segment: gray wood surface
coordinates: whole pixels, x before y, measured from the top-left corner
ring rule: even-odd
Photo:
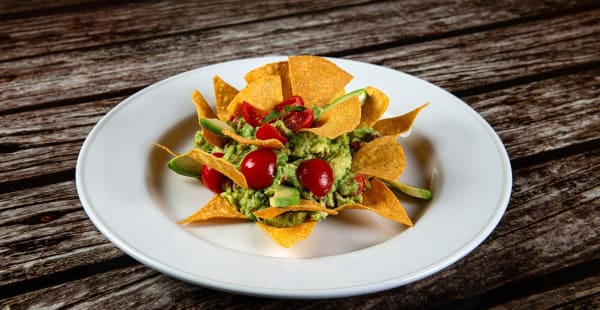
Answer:
[[[600,178],[600,7],[596,1],[524,1],[517,4],[507,1],[294,1],[234,1],[212,2],[144,1],[133,3],[86,1],[3,1],[0,6],[0,245],[0,309],[9,308],[255,308],[438,308],[497,309],[598,308],[600,304]],[[75,162],[83,140],[100,118],[121,101],[146,86],[177,73],[226,60],[267,55],[300,53],[341,57],[383,65],[423,78],[456,94],[485,118],[500,136],[510,156],[514,183],[509,207],[496,229],[479,247],[452,266],[415,283],[379,293],[331,300],[278,300],[241,296],[191,285],[158,273],[134,261],[114,246],[94,227],[81,207],[74,183]]]

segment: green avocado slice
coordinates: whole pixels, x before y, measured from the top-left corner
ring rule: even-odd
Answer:
[[[190,177],[201,178],[202,172],[202,165],[198,162],[190,157],[186,153],[178,156],[174,157],[170,160],[167,163],[168,168],[180,175],[186,176]]]
[[[400,182],[384,180],[384,182],[393,187],[397,189],[403,193],[409,196],[417,198],[426,200],[430,200],[432,197],[431,191],[424,189],[415,186]]]
[[[235,130],[229,125],[225,122],[218,119],[208,118],[201,118],[199,121],[201,126],[205,129],[219,136],[225,138],[226,136],[222,132],[222,130],[226,129],[235,132]]]
[[[275,192],[273,196],[269,200],[271,206],[280,207],[290,206],[294,205],[298,205],[300,202],[300,194],[297,188],[280,185],[275,187]]]

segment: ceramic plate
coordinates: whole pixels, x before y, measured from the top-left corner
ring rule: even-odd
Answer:
[[[501,141],[486,121],[461,100],[434,85],[404,73],[370,64],[340,59],[331,59],[354,76],[347,91],[371,85],[383,90],[391,99],[387,115],[400,115],[428,101],[430,105],[420,113],[409,138],[399,138],[407,157],[407,167],[400,181],[431,189],[434,198],[429,202],[399,196],[416,226],[409,229],[367,211],[349,210],[318,224],[309,238],[290,249],[279,247],[252,222],[223,222],[184,226],[175,223],[205,204],[213,195],[194,179],[183,177],[169,171],[165,164],[169,157],[151,144],[158,141],[180,153],[192,147],[193,135],[198,128],[195,110],[190,98],[193,91],[198,89],[209,102],[214,102],[212,79],[217,74],[237,88],[244,87],[243,73],[263,64],[284,59],[280,57],[266,57],[233,61],[204,67],[177,75],[145,88],[120,103],[97,124],[84,143],[77,162],[76,179],[77,189],[84,208],[93,223],[110,241],[135,259],[161,272],[191,283],[220,290],[251,295],[293,298],[325,298],[364,294],[396,287],[421,279],[450,265],[471,251],[485,239],[498,223],[509,201],[512,180],[509,159]]]

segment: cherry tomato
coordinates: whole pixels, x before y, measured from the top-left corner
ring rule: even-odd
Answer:
[[[283,112],[285,107],[288,106],[295,106],[304,107],[304,103],[302,98],[299,96],[291,96],[286,99],[277,105],[275,106],[274,110],[278,111],[279,112]]]
[[[358,174],[356,175],[355,175],[354,179],[358,184],[357,192],[356,192],[355,196],[361,194],[364,190],[366,183],[366,179],[364,175],[362,174]]]
[[[216,170],[208,166],[204,165],[202,168],[201,179],[204,185],[210,190],[218,194],[223,192],[222,185],[226,178],[223,174]],[[222,153],[213,153],[213,155],[217,157],[222,158],[224,154]]]
[[[265,148],[253,151],[247,154],[241,162],[241,172],[245,177],[250,188],[255,189],[261,189],[267,187],[272,183],[275,176],[276,170],[277,159],[276,155],[272,149]]]
[[[243,117],[246,122],[252,126],[255,127],[259,126],[264,118],[268,113],[268,112],[253,106],[249,103],[245,101],[244,101],[241,106],[242,112]]]
[[[260,126],[256,132],[256,137],[259,139],[263,140],[272,139],[276,139],[280,141],[280,142],[284,144],[287,142],[287,138],[275,127],[269,124],[264,124]]]
[[[303,161],[297,169],[296,173],[300,182],[309,189],[311,193],[318,197],[324,197],[329,191],[333,183],[333,172],[331,167],[325,160],[316,158]]]
[[[308,128],[312,127],[314,120],[314,112],[310,109],[306,109],[302,111],[291,111],[287,113],[284,117],[284,122],[286,126],[291,130],[295,132],[299,130],[304,128]]]

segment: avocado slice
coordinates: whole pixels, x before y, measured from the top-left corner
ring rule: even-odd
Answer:
[[[201,126],[205,129],[219,136],[220,137],[225,137],[227,136],[223,135],[222,130],[226,129],[235,132],[235,130],[229,125],[225,122],[218,119],[210,118],[201,118],[199,121]]]
[[[271,206],[278,207],[282,207],[296,205],[300,204],[300,194],[297,188],[280,185],[275,186],[275,192],[273,196],[269,200]]]
[[[358,96],[361,106],[365,102],[368,97],[367,89],[361,88],[340,96],[321,108],[317,107],[313,107],[314,117],[316,119],[321,115],[331,108],[338,104],[347,100],[352,97]]]
[[[393,187],[397,189],[403,193],[409,196],[417,198],[426,200],[430,200],[432,197],[431,191],[424,189],[415,186],[400,182],[384,180],[384,182]]]
[[[180,175],[192,177],[200,178],[202,173],[202,165],[198,162],[193,159],[186,154],[182,154],[172,158],[167,163],[168,168]]]

